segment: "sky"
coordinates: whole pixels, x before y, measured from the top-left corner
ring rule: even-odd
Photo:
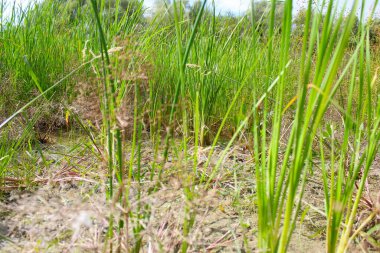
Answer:
[[[215,0],[216,10],[217,8],[217,13],[226,13],[231,12],[237,14],[246,12],[250,6],[251,0]],[[294,11],[295,13],[300,9],[303,7],[307,7],[307,0],[294,0]],[[342,9],[346,1],[347,6],[352,6],[352,5],[355,0],[335,0]],[[375,0],[366,0],[366,12],[368,13],[375,2]],[[148,8],[152,7],[155,0],[145,0],[145,4]],[[190,0],[190,2],[194,2],[196,0]],[[208,2],[212,3],[212,0],[208,0]],[[258,1],[260,0],[255,0]]]
[[[217,13],[226,13],[230,12],[235,14],[244,13],[249,8],[251,0],[215,0],[216,7],[217,9]],[[27,6],[29,2],[33,2],[35,0],[5,0],[6,3],[11,4],[15,3],[22,6]],[[303,7],[301,6],[306,6],[307,0],[294,0],[294,12],[298,12],[296,11]],[[352,3],[356,0],[335,0],[341,8],[346,1],[348,6],[352,6]],[[375,0],[367,0],[367,7],[365,12],[369,13],[370,7],[374,4]],[[145,0],[145,5],[147,8],[151,8],[155,0]],[[380,4],[377,12],[380,13]],[[194,0],[190,0],[190,2],[194,2]],[[212,0],[207,0],[211,3]]]

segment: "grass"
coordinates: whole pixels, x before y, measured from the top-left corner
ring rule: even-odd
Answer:
[[[195,203],[201,199],[201,193],[221,188],[220,178],[226,171],[225,162],[234,146],[244,143],[250,152],[251,177],[253,197],[249,204],[257,216],[256,249],[269,252],[288,252],[298,223],[304,219],[303,202],[311,177],[317,177],[323,189],[326,252],[346,252],[361,238],[376,248],[376,216],[379,210],[374,201],[364,221],[359,219],[368,178],[378,154],[380,139],[380,107],[378,89],[376,45],[371,42],[371,19],[357,18],[358,11],[366,2],[355,0],[348,15],[336,7],[333,1],[322,1],[326,11],[320,13],[309,0],[302,27],[293,27],[294,0],[284,0],[282,13],[277,10],[278,2],[273,0],[259,18],[256,14],[258,6],[252,1],[251,12],[241,16],[217,16],[215,3],[205,0],[195,6],[191,16],[182,1],[176,1],[151,17],[144,16],[143,1],[131,1],[123,11],[121,1],[92,0],[87,3],[48,1],[30,6],[26,12],[13,7],[11,18],[1,21],[0,40],[1,49],[0,77],[3,81],[0,111],[4,116],[0,125],[0,183],[5,186],[10,176],[33,181],[33,173],[17,176],[18,156],[27,150],[39,150],[36,156],[44,161],[44,152],[35,140],[39,130],[32,127],[42,118],[32,110],[45,103],[61,104],[64,109],[66,125],[72,119],[75,127],[69,131],[83,131],[106,172],[106,198],[110,208],[108,232],[104,238],[104,251],[121,252],[128,250],[139,253],[148,247],[147,229],[153,208],[143,200],[165,189],[166,174],[178,170],[184,206],[181,211],[180,244],[174,250],[184,252],[193,251],[192,231],[199,220]],[[82,83],[89,83],[97,90],[93,103],[99,103],[100,124],[97,129],[78,114],[78,90],[86,90]],[[148,171],[145,167],[144,143],[148,139],[152,145]],[[234,171],[236,203],[240,203],[240,174]],[[200,162],[200,155],[204,149],[208,150],[205,162]],[[18,132],[17,136],[9,143],[9,132]],[[41,168],[33,167],[27,170],[38,174]],[[1,15],[5,5],[2,1]]]

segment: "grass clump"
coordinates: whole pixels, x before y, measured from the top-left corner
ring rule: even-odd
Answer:
[[[89,148],[100,161],[107,203],[109,207],[107,233],[102,237],[103,251],[142,251],[154,247],[184,252],[215,249],[228,233],[235,235],[238,229],[232,230],[208,245],[196,244],[195,236],[201,225],[200,209],[211,207],[203,199],[216,193],[220,195],[233,184],[233,209],[238,210],[244,250],[286,252],[293,249],[293,235],[308,213],[304,210],[305,196],[309,194],[310,180],[316,177],[323,195],[320,207],[310,206],[324,215],[324,245],[326,252],[346,252],[362,238],[373,248],[377,247],[376,237],[378,206],[371,196],[365,196],[371,171],[378,156],[380,137],[380,109],[378,89],[376,44],[372,41],[374,10],[364,19],[365,1],[354,0],[347,14],[331,1],[307,2],[307,7],[294,19],[295,0],[273,1],[265,4],[252,1],[250,12],[235,16],[216,15],[216,2],[200,1],[190,6],[184,1],[165,2],[152,16],[144,15],[143,1],[114,1],[64,2],[47,0],[19,13],[14,7],[12,17],[2,25],[0,54],[5,60],[0,67],[2,71],[1,78],[12,84],[0,99],[11,105],[2,107],[5,116],[1,125],[0,171],[3,182],[13,172],[12,161],[32,133],[38,114],[26,124],[15,144],[6,143],[6,128],[40,102],[63,102],[66,126],[72,117],[89,139]],[[163,238],[167,245],[163,245],[152,231],[163,231],[172,223],[168,221],[157,229],[154,220],[157,210],[153,199],[160,199],[161,192],[179,194],[181,206],[175,211],[178,217],[172,243]],[[102,122],[86,122],[75,108],[76,84],[90,81],[96,92],[94,99]],[[239,144],[249,154],[242,160],[235,152]],[[243,218],[255,215],[256,224],[251,227]],[[365,219],[360,219],[358,213],[369,207]],[[30,149],[39,149],[39,144],[29,144]],[[38,154],[44,161],[44,150]]]

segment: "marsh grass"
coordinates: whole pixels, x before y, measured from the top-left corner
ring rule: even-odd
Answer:
[[[96,138],[90,127],[73,111],[67,110],[90,139],[102,167],[107,169],[107,185],[106,198],[112,209],[108,218],[109,225],[104,241],[104,251],[143,251],[147,246],[146,230],[152,208],[143,200],[165,188],[164,177],[170,170],[178,170],[184,206],[178,211],[183,218],[179,233],[181,243],[175,246],[177,251],[185,252],[190,251],[192,230],[197,221],[196,203],[204,192],[221,187],[218,181],[225,168],[224,164],[233,147],[245,140],[251,153],[251,176],[255,198],[250,203],[258,214],[256,249],[269,252],[287,252],[298,222],[303,219],[302,202],[309,176],[314,174],[316,164],[320,164],[321,171],[320,180],[323,184],[326,222],[326,252],[345,252],[364,228],[376,216],[377,208],[372,209],[361,227],[357,216],[368,176],[379,150],[380,136],[380,111],[377,74],[373,65],[377,64],[370,40],[370,22],[360,18],[355,43],[351,37],[355,26],[357,10],[365,1],[355,1],[347,15],[336,7],[333,1],[322,1],[326,11],[322,13],[314,9],[312,0],[308,1],[303,28],[294,40],[292,9],[295,1],[284,0],[282,14],[277,11],[278,2],[273,0],[264,14],[257,21],[254,1],[250,13],[237,17],[217,16],[214,1],[209,8],[207,0],[200,2],[194,16],[188,16],[183,1],[175,1],[155,17],[143,18],[143,3],[139,0],[122,14],[119,1],[115,1],[113,15],[109,14],[111,2],[91,0],[88,5],[76,6],[76,12],[71,12],[70,6],[53,1],[46,1],[19,13],[14,7],[10,20],[2,23],[0,56],[5,59],[0,66],[1,78],[12,84],[6,91],[15,101],[27,101],[14,113],[8,113],[0,127],[0,179],[12,172],[11,161],[29,137],[38,114],[24,127],[21,137],[13,144],[7,143],[5,129],[38,101],[59,101],[58,97],[68,99],[75,96],[75,82],[84,76],[92,79],[97,86],[102,122]],[[143,146],[145,138],[150,138],[153,156],[148,171],[144,166]],[[234,169],[235,201],[239,203],[240,194],[238,172]],[[338,110],[339,116],[330,122],[327,117],[330,110]],[[200,162],[199,154],[207,149],[206,160]],[[123,117],[127,106],[131,117],[126,121]],[[6,96],[0,96],[1,101],[9,102]],[[27,99],[34,92],[38,93],[31,100]],[[262,30],[264,21],[266,30]]]

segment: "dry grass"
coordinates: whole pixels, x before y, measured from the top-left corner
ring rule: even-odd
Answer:
[[[36,191],[12,191],[0,207],[3,217],[1,223],[7,226],[7,235],[13,242],[2,242],[1,252],[12,252],[16,249],[21,252],[102,252],[108,226],[108,218],[111,212],[116,220],[128,211],[116,204],[105,201],[105,174],[100,166],[97,173],[83,169],[91,163],[91,159],[79,159],[69,165],[63,163],[59,166],[46,167],[46,180],[37,180],[40,185]],[[248,252],[255,249],[256,241],[255,185],[251,179],[253,175],[252,166],[246,166],[250,159],[249,151],[240,146],[233,146],[211,188],[207,191],[202,190],[202,185],[197,185],[196,197],[190,205],[196,214],[196,219],[192,232],[187,240],[190,245],[189,252]],[[182,241],[183,209],[186,201],[183,195],[182,175],[190,171],[185,167],[179,167],[175,157],[171,157],[165,171],[158,192],[148,193],[156,183],[155,181],[144,181],[142,185],[132,184],[131,193],[131,209],[144,207],[146,216],[138,221],[145,227],[142,234],[145,245],[142,252],[172,252],[178,250]],[[306,193],[304,204],[305,211],[303,220],[295,232],[295,236],[289,248],[289,252],[302,252],[311,248],[324,252],[324,233],[325,219],[323,215],[323,186],[311,178]],[[147,170],[153,156],[150,143],[145,141],[143,152],[143,168]],[[119,238],[115,235],[113,241],[122,240],[121,247],[122,252],[134,243],[132,236]],[[372,192],[378,190],[379,172],[375,169],[369,180]],[[208,147],[200,149],[198,165],[202,166],[206,158]],[[216,149],[213,159],[215,160],[220,154],[222,147]],[[139,202],[136,197],[138,186],[142,195]],[[77,181],[69,177],[73,172],[77,173]],[[132,234],[132,228],[128,228],[128,233]],[[137,221],[130,220],[132,225]]]

